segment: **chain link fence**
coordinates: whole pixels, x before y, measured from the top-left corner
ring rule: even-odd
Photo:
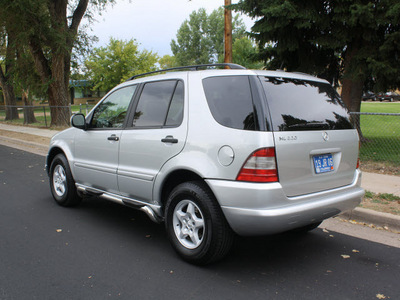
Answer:
[[[393,165],[400,166],[400,114],[396,113],[355,113],[351,113],[353,124],[359,130],[361,143],[360,154],[360,160],[362,161],[385,162]]]
[[[354,126],[359,130],[361,142],[360,155],[361,161],[387,162],[396,166],[400,166],[400,114],[396,113],[356,113],[351,113]],[[51,123],[50,106],[45,105],[43,106],[29,106],[33,110],[37,122],[32,125],[36,126],[49,127]],[[68,106],[70,111],[71,115],[75,113],[80,112],[86,115],[94,105],[88,103],[78,105]],[[18,122],[24,124],[24,110],[27,106],[14,106],[18,111],[20,119]],[[6,106],[0,106],[0,121],[5,121],[5,110]]]
[[[24,124],[24,111],[28,109],[32,110],[36,120],[36,122],[30,125],[44,127],[48,128],[49,126],[50,128],[51,120],[50,108],[68,108],[70,112],[70,115],[74,114],[79,112],[87,115],[88,113],[95,105],[87,103],[85,104],[74,105],[64,106],[55,106],[43,105],[37,106],[39,105],[31,106],[5,106],[7,105],[0,106],[0,121],[5,121],[6,117],[6,108],[16,108],[19,116],[19,120],[14,120],[13,123],[17,123]]]

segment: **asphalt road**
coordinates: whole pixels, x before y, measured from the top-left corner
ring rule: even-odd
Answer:
[[[99,199],[86,200],[77,208],[61,208],[52,199],[44,170],[44,157],[0,145],[0,299],[208,299],[385,299],[400,299],[400,249],[374,242],[334,232],[327,232],[319,228],[306,235],[287,234],[260,238],[238,238],[229,256],[221,262],[207,267],[192,266],[180,260],[170,246],[165,234],[164,227],[153,223],[141,212]]]

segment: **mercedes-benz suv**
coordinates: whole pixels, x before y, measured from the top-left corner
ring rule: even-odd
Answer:
[[[309,75],[279,71],[257,71],[230,64],[219,70],[216,65],[175,68],[132,78],[111,90],[87,115],[77,114],[70,119],[72,127],[54,136],[51,141],[46,163],[52,194],[57,203],[63,206],[77,205],[85,195],[100,197],[142,210],[154,221],[165,223],[167,233],[173,247],[182,258],[195,264],[206,264],[222,258],[230,250],[234,234],[249,236],[272,234],[296,229],[306,231],[316,228],[322,220],[337,215],[358,205],[364,193],[360,186],[361,174],[358,168],[359,137],[356,130],[352,127],[347,110],[337,93],[327,81]]]

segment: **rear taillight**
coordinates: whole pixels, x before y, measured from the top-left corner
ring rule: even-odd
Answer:
[[[361,141],[359,141],[359,149],[358,153],[357,162],[356,169],[359,169],[360,165],[360,161],[359,154],[361,147]]]
[[[239,173],[236,180],[240,181],[257,182],[278,182],[278,177],[277,168],[275,154],[275,148],[271,147],[272,148],[266,148],[260,149],[252,153],[246,161]]]

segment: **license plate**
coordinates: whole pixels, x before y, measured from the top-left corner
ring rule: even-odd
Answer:
[[[334,169],[333,159],[332,154],[326,154],[322,155],[319,155],[313,156],[314,166],[316,174],[324,173],[333,171]]]

